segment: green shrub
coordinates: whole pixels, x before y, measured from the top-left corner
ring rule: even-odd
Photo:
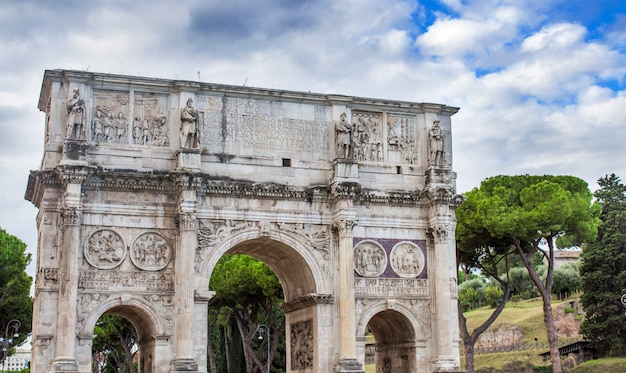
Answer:
[[[485,300],[490,307],[493,308],[497,307],[497,306],[500,302],[504,294],[503,290],[499,287],[494,285],[490,285],[485,288],[484,296]]]

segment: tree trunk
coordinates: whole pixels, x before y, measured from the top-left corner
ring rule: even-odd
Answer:
[[[550,347],[550,353],[553,373],[562,373],[558,345],[558,336],[554,323],[554,319],[552,314],[551,301],[550,296],[553,283],[554,258],[553,237],[546,237],[548,245],[548,263],[546,275],[546,280],[545,285],[541,280],[534,269],[529,258],[524,252],[518,238],[513,238],[514,243],[532,280],[539,292],[543,301],[544,323],[546,328],[548,343]],[[543,251],[538,248],[540,240],[532,241],[534,252]]]
[[[560,354],[558,344],[558,334],[554,323],[554,319],[552,313],[550,298],[550,294],[542,293],[543,305],[544,319],[544,323],[546,327],[548,342],[550,347],[550,351],[551,361],[553,369],[553,373],[561,373]],[[546,295],[548,299],[546,302]]]
[[[207,354],[209,362],[209,372],[214,373],[218,373],[217,371],[216,360],[213,346],[211,340],[211,335],[210,331],[212,328],[212,324],[210,324],[207,329]]]
[[[467,373],[474,373],[474,346],[480,335],[492,325],[503,310],[510,294],[510,284],[507,280],[505,287],[504,292],[499,304],[486,321],[478,327],[470,334],[467,328],[466,319],[462,313],[462,308],[459,300],[457,303],[461,335],[464,345],[464,349],[466,360],[465,368]]]

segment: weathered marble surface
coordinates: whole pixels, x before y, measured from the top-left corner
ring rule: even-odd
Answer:
[[[218,259],[226,253],[246,253],[265,261],[282,280],[286,300],[288,371],[301,372],[362,372],[367,324],[375,332],[379,371],[459,371],[454,244],[454,210],[463,199],[455,194],[455,174],[452,170],[451,116],[459,109],[442,105],[394,101],[52,69],[45,73],[38,108],[46,114],[46,134],[42,167],[30,174],[26,197],[40,209],[37,221],[39,233],[33,336],[32,372],[89,371],[94,322],[106,311],[127,317],[137,328],[141,342],[141,372],[206,371],[206,315],[212,295],[208,290],[209,277]]]

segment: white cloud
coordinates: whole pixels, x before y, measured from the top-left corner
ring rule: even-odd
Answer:
[[[440,103],[462,108],[453,118],[454,159],[460,193],[473,188],[485,177],[501,174],[534,173],[562,173],[582,177],[591,184],[606,173],[614,172],[626,179],[623,146],[626,136],[624,79],[626,72],[626,15],[617,16],[615,24],[593,34],[579,21],[559,12],[558,1],[510,0],[443,1],[436,3],[443,8],[435,14],[423,4],[408,0],[314,0],[295,2],[290,0],[169,2],[160,0],[127,2],[112,0],[104,3],[31,0],[4,2],[0,15],[0,129],[3,133],[0,169],[5,177],[0,185],[4,198],[0,203],[0,226],[28,242],[31,251],[36,247],[35,211],[23,198],[28,171],[40,165],[43,141],[43,116],[36,108],[44,69],[65,68],[191,80],[201,79],[210,82],[258,86],[274,88]],[[413,17],[422,21],[435,18],[426,30],[412,23]]]

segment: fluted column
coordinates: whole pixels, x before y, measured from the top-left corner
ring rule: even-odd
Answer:
[[[179,202],[177,214],[177,219],[179,234],[176,251],[175,274],[175,287],[177,312],[176,327],[176,354],[172,366],[172,371],[176,372],[183,371],[187,372],[198,371],[198,363],[194,357],[193,331],[194,319],[194,278],[195,274],[194,263],[197,244],[197,220],[196,216],[197,200],[196,190],[199,180],[193,176],[181,175],[176,180],[179,187]]]
[[[60,249],[59,270],[59,288],[57,308],[57,330],[55,344],[55,356],[51,369],[56,372],[65,372],[78,371],[78,364],[75,356],[76,336],[78,278],[78,261],[80,246],[80,231],[82,220],[82,207],[81,198],[82,184],[91,172],[91,168],[84,166],[66,166],[57,167],[57,173],[65,185],[65,192],[63,196],[61,215],[62,227],[62,245]]]
[[[338,233],[338,292],[336,298],[338,304],[339,322],[339,360],[335,366],[335,372],[365,372],[356,357],[356,325],[354,275],[354,263],[353,230],[357,223],[354,202],[355,195],[360,192],[360,188],[357,184],[349,183],[339,183],[332,186],[335,195],[334,216],[334,224]]]
[[[440,189],[433,195],[431,208],[429,233],[431,237],[431,243],[434,247],[434,295],[436,324],[437,352],[434,368],[436,372],[460,372],[460,357],[458,347],[459,334],[458,319],[456,269],[456,252],[454,236],[455,229],[454,208],[458,199],[448,188]],[[444,189],[447,193],[441,193]]]

